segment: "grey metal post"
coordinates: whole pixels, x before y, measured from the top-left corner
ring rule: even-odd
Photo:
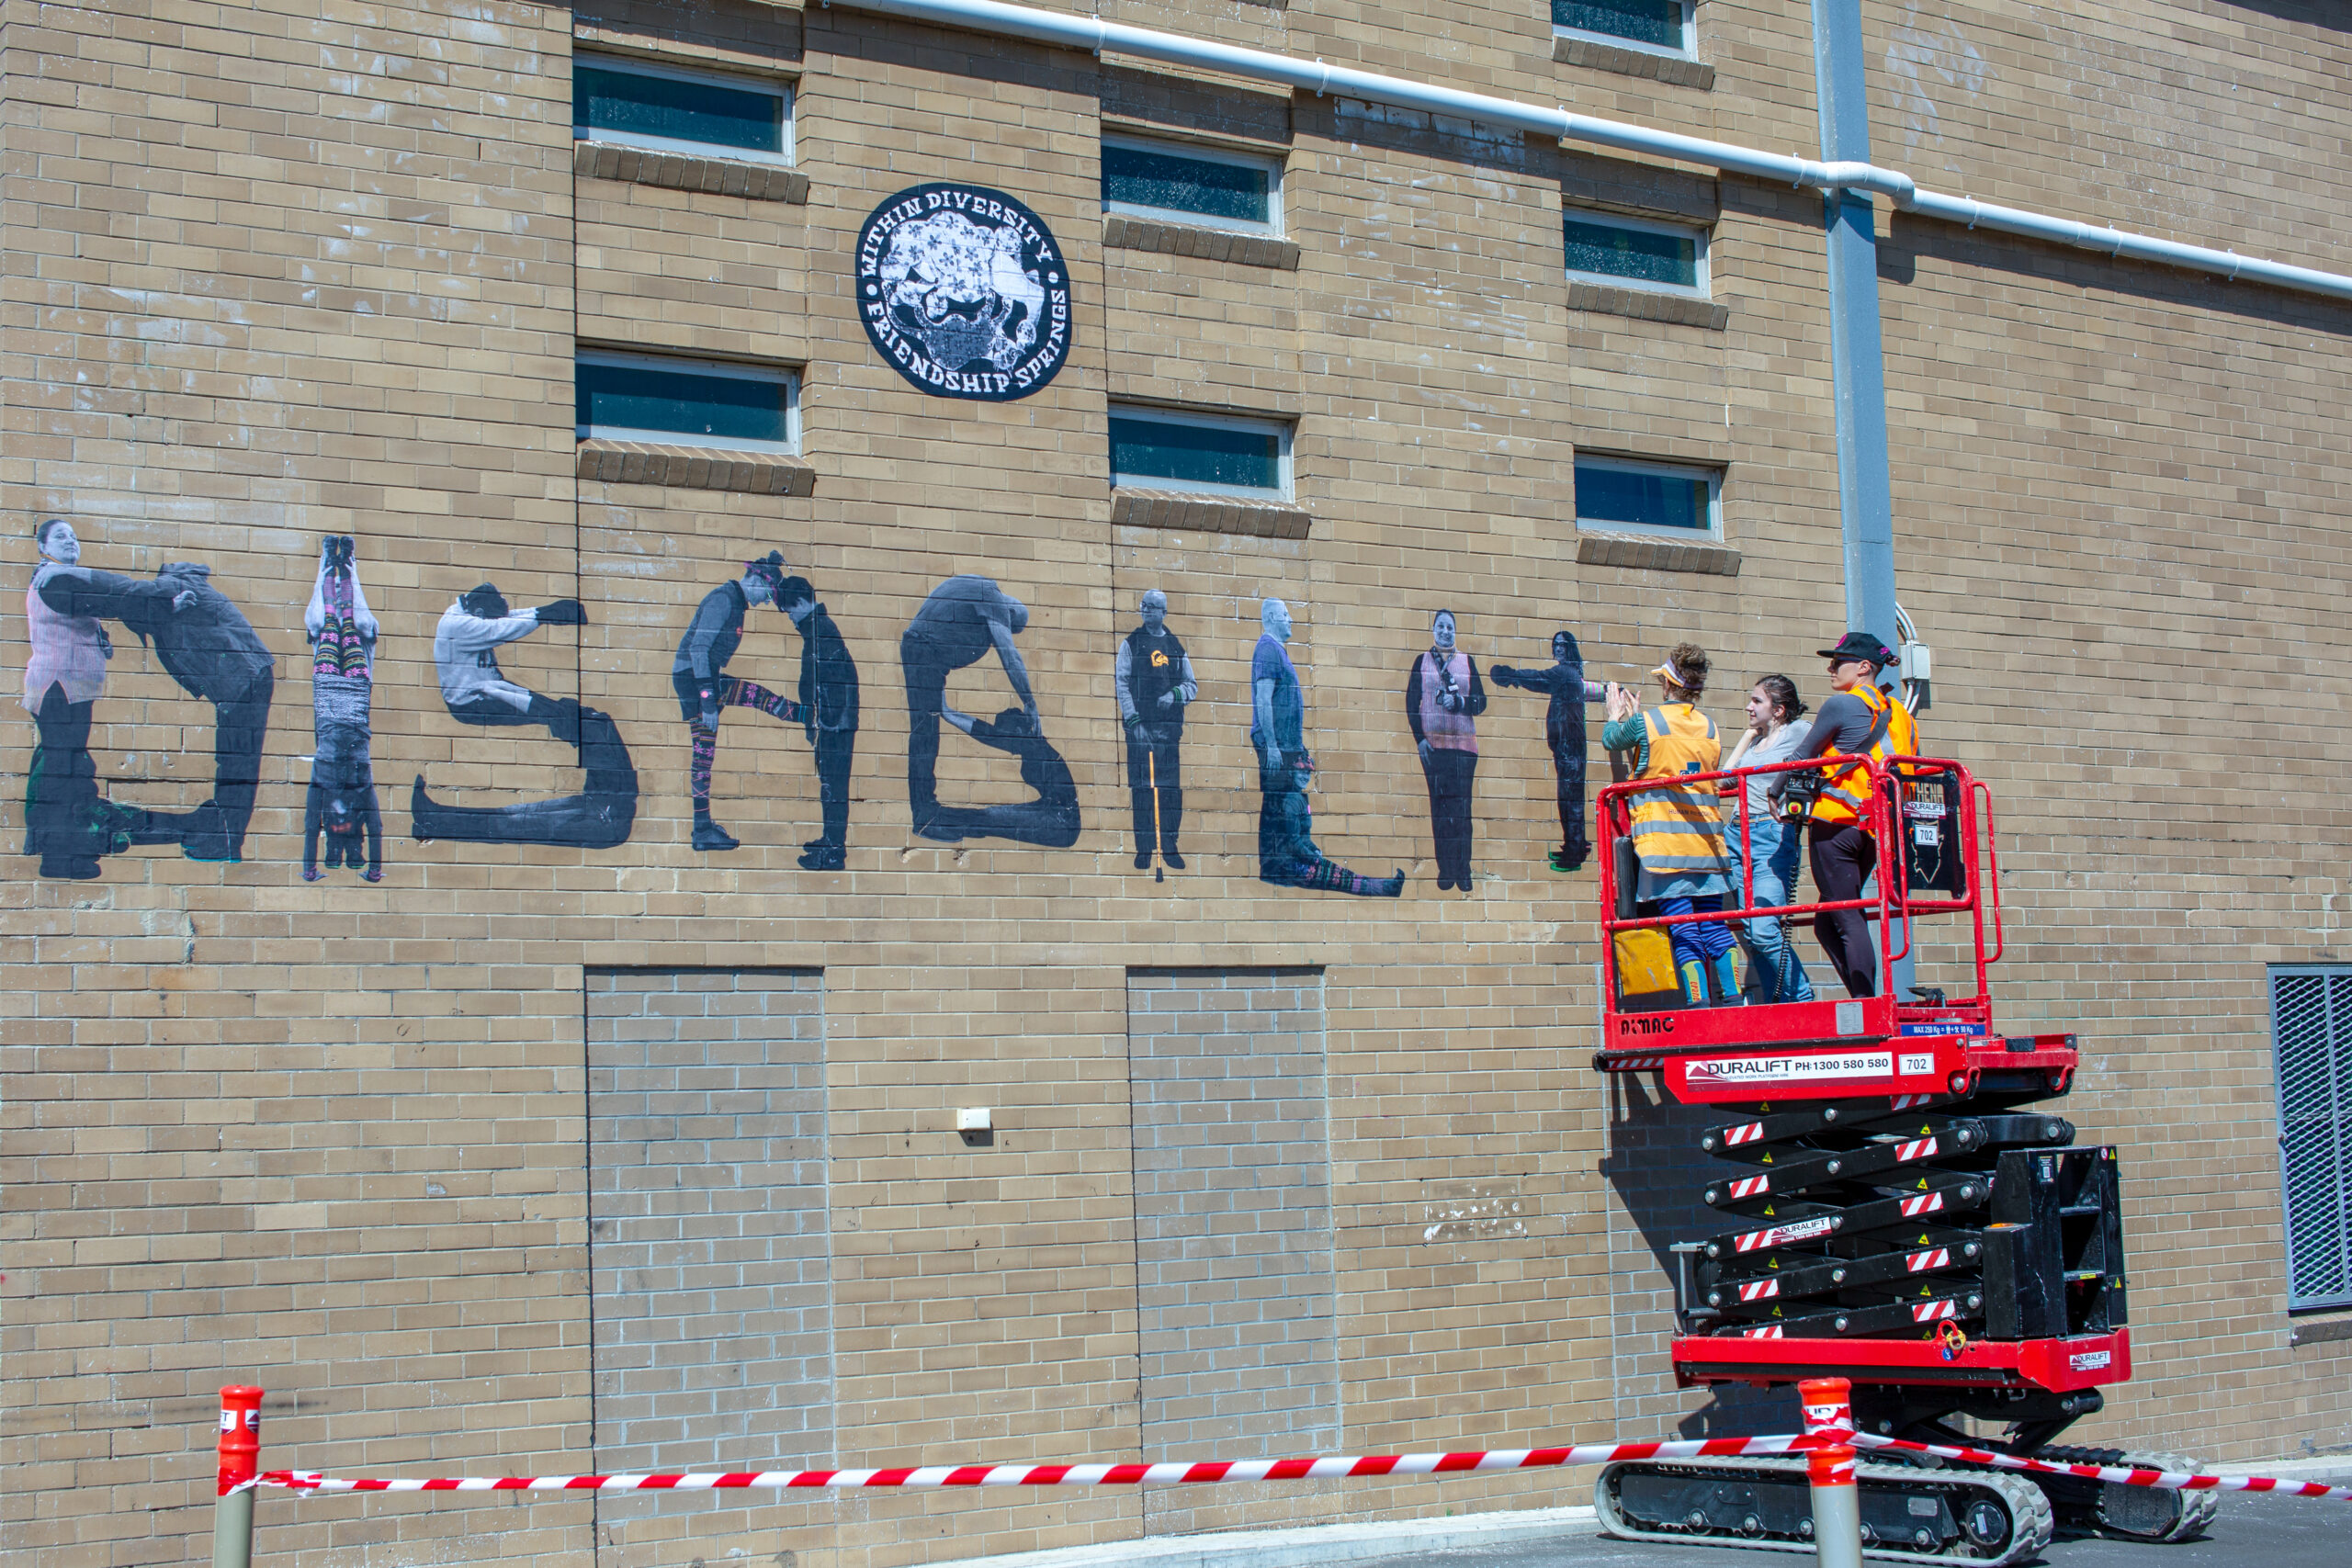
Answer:
[[[1825,197],[1828,292],[1847,626],[1898,647],[1888,433],[1873,208],[1868,194],[1832,189]],[[1821,152],[1825,161],[1870,161],[1867,81],[1860,0],[1812,0]],[[1916,980],[1913,955],[1895,958],[1886,980],[1889,994],[1902,999]]]
[[[217,1497],[211,1568],[251,1568],[254,1492],[249,1488]]]
[[[1855,1476],[1855,1453],[1851,1448],[1840,1446],[1810,1450],[1807,1459],[1815,1547],[1818,1568],[1863,1568],[1858,1488]]]
[[[1824,197],[1847,627],[1868,632],[1894,645],[1896,639],[1891,489],[1873,207],[1865,193],[1829,191]],[[1869,162],[1871,147],[1860,0],[1812,0],[1817,100],[1824,160]]]

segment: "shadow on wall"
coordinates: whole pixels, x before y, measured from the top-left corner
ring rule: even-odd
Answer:
[[[1699,1147],[1702,1133],[1726,1114],[1720,1109],[1679,1104],[1664,1095],[1651,1076],[1610,1074],[1611,1110],[1608,1151],[1599,1166],[1651,1252],[1662,1289],[1669,1290],[1675,1275],[1672,1243],[1699,1238],[1726,1227],[1724,1218],[1703,1202],[1701,1192],[1720,1168]],[[1676,1432],[1686,1438],[1790,1433],[1802,1429],[1793,1389],[1759,1390],[1726,1385],[1706,1391],[1707,1404],[1679,1420]],[[1641,1325],[1645,1331],[1668,1332],[1671,1324]]]
[[[2111,259],[2097,253],[1985,231],[1970,231],[1936,220],[1897,214],[1877,246],[1877,274],[1883,281],[1906,287],[1915,284],[1918,259],[1928,257],[1970,270],[2009,274],[2035,283],[2059,282],[2103,289],[2160,306],[2212,312],[2273,323],[2294,331],[2352,336],[2352,317],[2339,301],[2251,283],[2232,283],[2214,276],[2152,263]]]

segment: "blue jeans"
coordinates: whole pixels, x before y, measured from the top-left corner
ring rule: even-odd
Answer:
[[[1783,920],[1771,917],[1757,917],[1746,922],[1752,964],[1747,988],[1760,993],[1763,1002],[1814,1000],[1813,987],[1797,953],[1788,941]],[[1803,848],[1801,835],[1774,818],[1757,814],[1748,822],[1749,846],[1754,855],[1753,902],[1758,908],[1790,904]],[[1727,849],[1733,864],[1734,888],[1729,897],[1736,908],[1745,901],[1738,829],[1736,821],[1726,831]]]

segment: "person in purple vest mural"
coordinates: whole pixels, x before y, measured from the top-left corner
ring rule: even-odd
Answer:
[[[1475,717],[1485,711],[1487,699],[1474,661],[1456,646],[1456,618],[1451,610],[1439,609],[1432,619],[1432,647],[1413,660],[1403,700],[1429,792],[1440,888],[1469,891],[1472,886],[1473,797],[1477,755]]]
[[[51,518],[39,525],[35,539],[42,561],[28,589],[26,603],[29,648],[22,705],[35,718],[38,739],[28,775],[25,853],[40,858],[40,875],[50,879],[91,879],[100,874],[99,857],[118,846],[96,783],[96,770],[88,748],[95,702],[101,694],[113,649],[107,634],[96,616],[60,614],[42,598],[41,588],[62,570],[77,566],[81,553],[77,535],[66,519]]]
[[[240,609],[210,582],[210,567],[196,563],[168,562],[149,581],[60,561],[40,575],[35,591],[45,606],[63,622],[116,619],[150,647],[163,668],[187,694],[211,703],[214,712],[214,774],[210,796],[187,813],[107,811],[113,846],[176,841],[190,860],[232,863],[242,860],[244,837],[254,809],[275,678],[276,660]],[[78,867],[62,874],[88,875],[89,869]]]

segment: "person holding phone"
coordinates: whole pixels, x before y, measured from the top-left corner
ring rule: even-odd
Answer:
[[[1789,905],[1803,845],[1798,828],[1783,823],[1772,809],[1768,792],[1777,774],[1748,779],[1744,789],[1728,792],[1730,798],[1745,797],[1746,844],[1737,820],[1725,825],[1734,900],[1761,908]],[[1808,711],[1791,678],[1778,673],[1765,675],[1751,687],[1747,705],[1748,725],[1724,767],[1728,771],[1788,761],[1809,738],[1812,726],[1801,716]],[[1745,923],[1752,967],[1744,994],[1762,1003],[1814,1000],[1811,982],[1778,917],[1757,917]],[[1752,865],[1752,873],[1743,873],[1743,863]]]

